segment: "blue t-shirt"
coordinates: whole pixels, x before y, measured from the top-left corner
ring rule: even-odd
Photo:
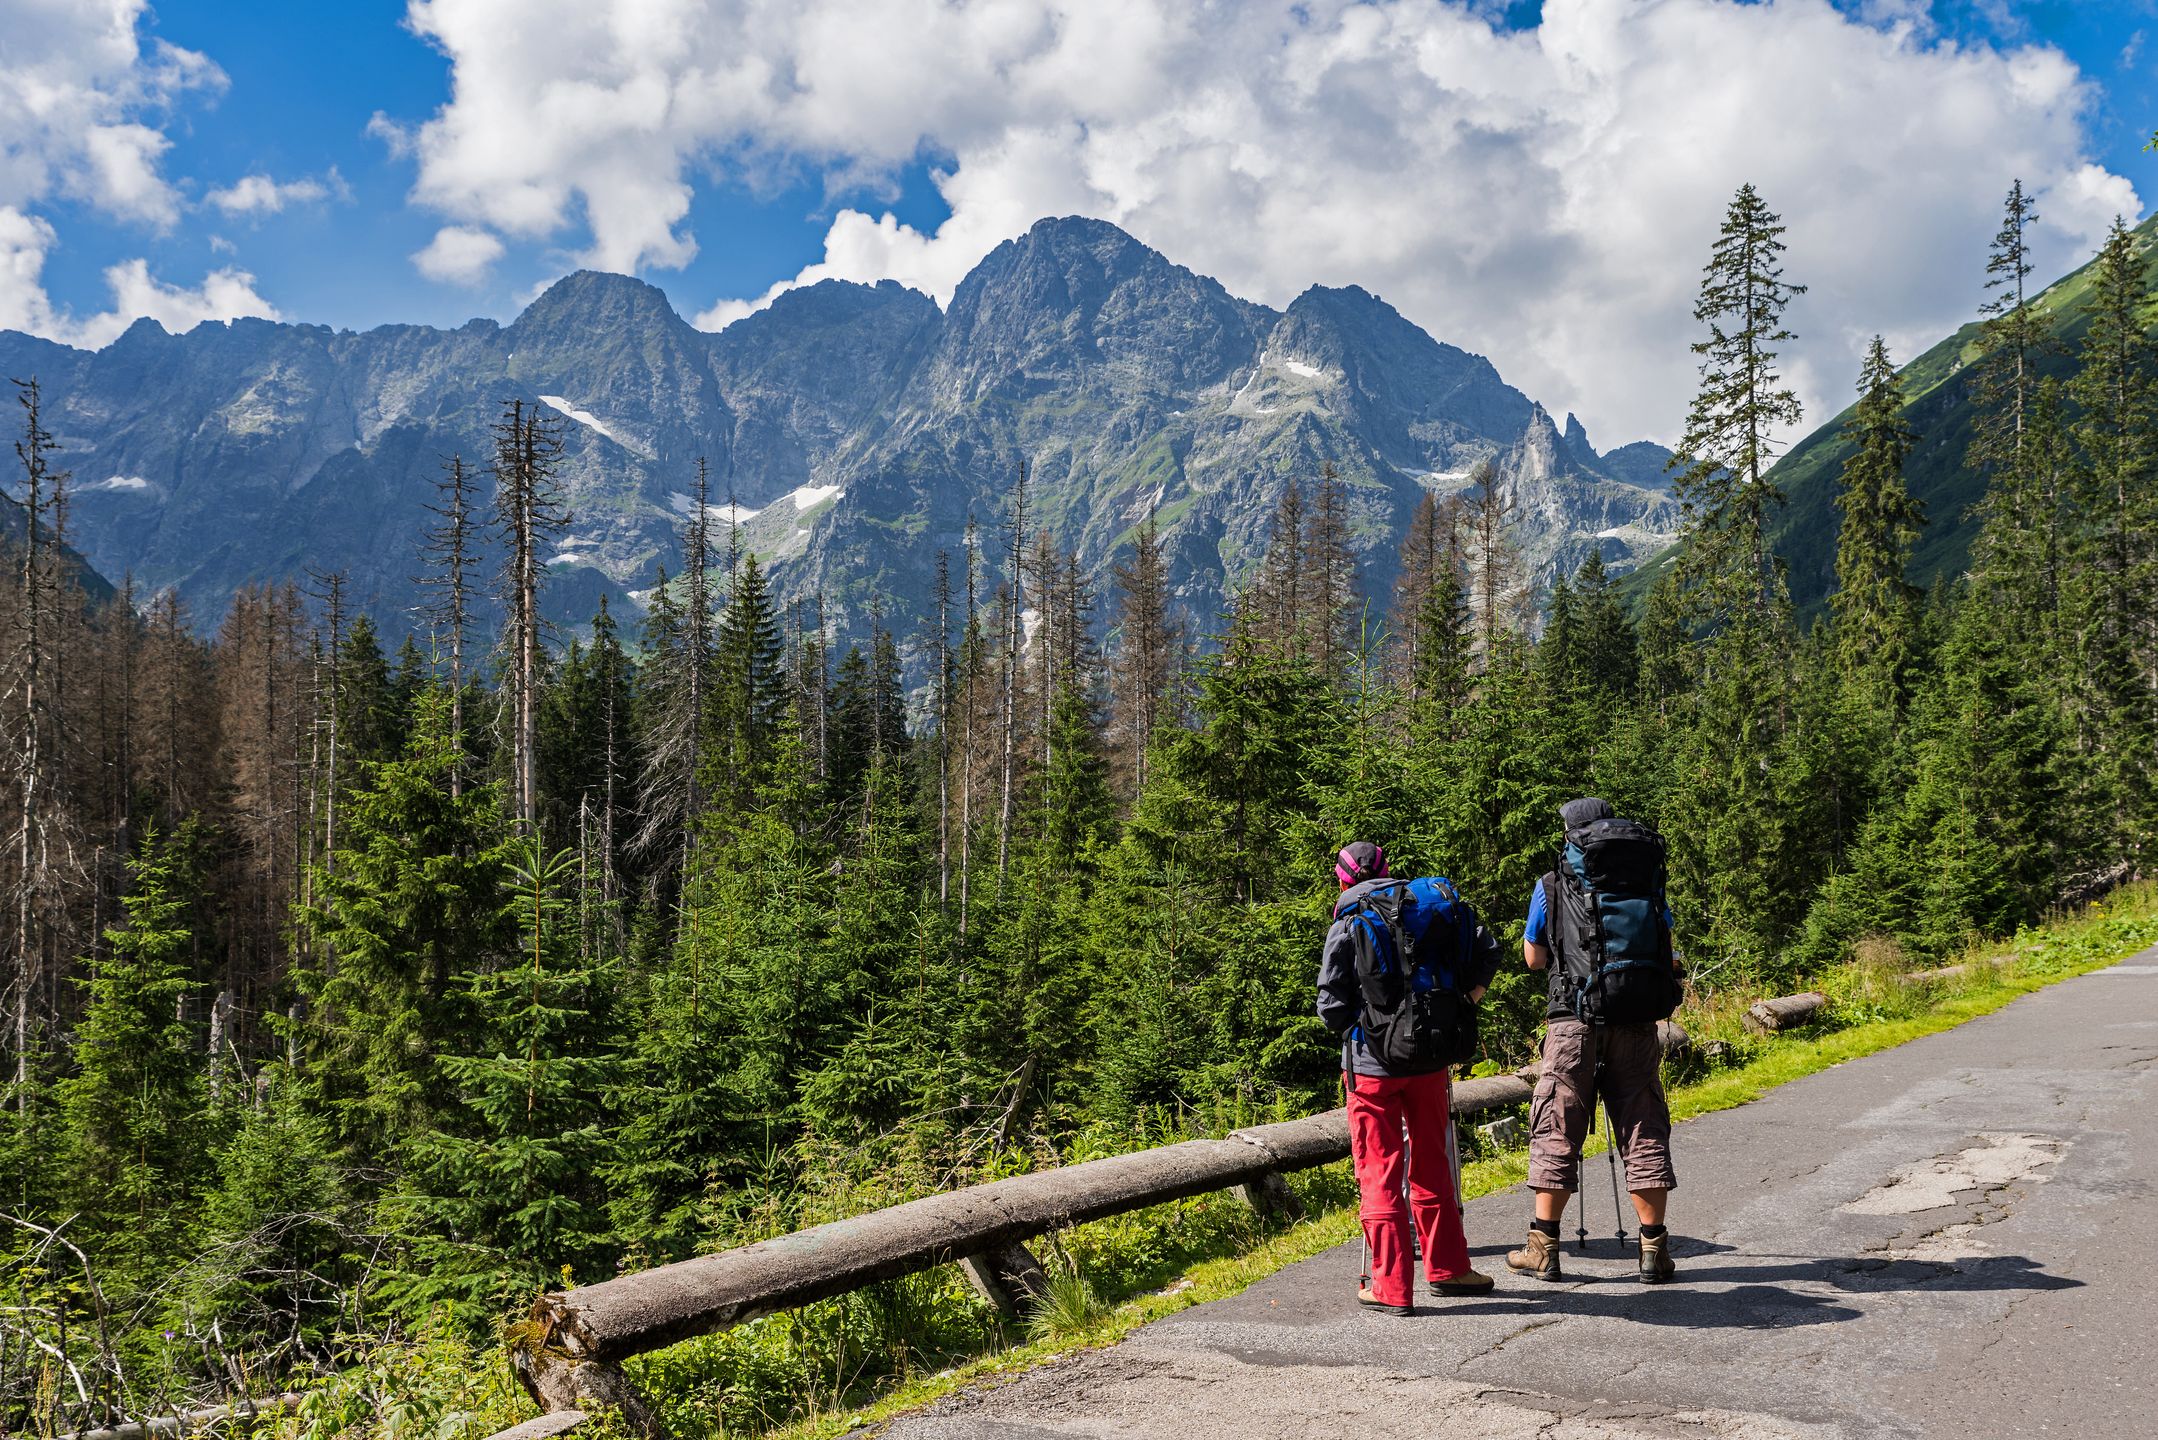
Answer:
[[[1534,886],[1528,909],[1524,937],[1526,944],[1549,945],[1546,936],[1548,908],[1543,878],[1539,877]]]

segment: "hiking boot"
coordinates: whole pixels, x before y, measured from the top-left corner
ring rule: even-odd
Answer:
[[[1395,1316],[1410,1316],[1414,1314],[1412,1305],[1408,1304],[1397,1305],[1381,1301],[1369,1288],[1360,1288],[1357,1297],[1359,1305],[1364,1309]]]
[[[1452,1298],[1488,1296],[1495,1289],[1494,1282],[1490,1277],[1469,1269],[1443,1279],[1429,1280],[1429,1289],[1434,1296]]]
[[[1639,1278],[1643,1284],[1661,1284],[1671,1279],[1676,1270],[1670,1255],[1668,1232],[1658,1237],[1640,1237]]]
[[[1557,1281],[1563,1279],[1560,1262],[1560,1244],[1558,1238],[1531,1228],[1524,1248],[1510,1252],[1505,1260],[1510,1269],[1546,1281]]]

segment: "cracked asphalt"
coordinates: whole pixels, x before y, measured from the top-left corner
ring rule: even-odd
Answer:
[[[1560,1437],[2075,1436],[2082,1440],[2158,1436],[2158,1292],[2144,1267],[2158,1254],[2158,947],[2118,967],[2059,984],[1955,1029],[1788,1084],[1756,1103],[1684,1123],[1674,1140],[1682,1184],[1671,1203],[1677,1282],[1643,1288],[1614,1242],[1608,1170],[1586,1172],[1589,1254],[1579,1254],[1570,1210],[1562,1284],[1511,1275],[1501,1258],[1525,1228],[1526,1198],[1518,1189],[1472,1202],[1466,1218],[1472,1251],[1500,1289],[1480,1301],[1419,1300],[1411,1319],[1369,1315],[1353,1303],[1361,1249],[1353,1243],[1286,1269],[1233,1297],[1148,1325],[1119,1344],[959,1394],[886,1427],[891,1440],[1014,1440],[1018,1437]]]

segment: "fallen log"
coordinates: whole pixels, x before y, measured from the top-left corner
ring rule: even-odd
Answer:
[[[1300,1169],[1342,1158],[1348,1153],[1345,1116],[1337,1112],[1215,1140],[1197,1140],[1035,1173],[932,1196],[757,1243],[542,1297],[531,1316],[548,1344],[581,1361],[611,1362],[770,1314],[973,1255],[991,1253],[1053,1230],[1250,1181],[1278,1169]]]
[[[303,1398],[299,1393],[288,1393],[256,1400],[246,1400],[188,1411],[173,1415],[147,1418],[94,1429],[63,1433],[54,1440],[164,1440],[228,1421],[280,1414],[297,1409]]]
[[[1826,995],[1816,992],[1805,992],[1795,995],[1763,1000],[1756,1003],[1745,1012],[1744,1023],[1747,1029],[1755,1033],[1772,1034],[1807,1023],[1816,1018],[1830,1003]]]
[[[1024,1242],[1052,1230],[1226,1188],[1280,1207],[1280,1175],[1342,1160],[1350,1153],[1345,1111],[1338,1109],[1309,1117],[1239,1130],[1222,1139],[1189,1141],[1048,1170],[935,1195],[741,1247],[542,1297],[511,1335],[513,1363],[528,1392],[548,1412],[618,1408],[633,1429],[656,1435],[657,1422],[620,1370],[622,1360],[700,1335],[943,1264],[961,1264],[992,1299],[1016,1305],[1027,1286]],[[1527,1103],[1533,1096],[1534,1071],[1464,1080],[1453,1086],[1451,1110],[1457,1118]],[[1687,1045],[1685,1031],[1667,1022],[1658,1028],[1668,1054]]]
[[[2007,965],[2015,959],[2015,955],[2010,953],[1970,962],[1963,962],[1921,971],[1907,973],[1897,977],[1898,983],[1907,986],[1916,986],[1953,980],[1965,977],[1982,967],[1991,970]]]

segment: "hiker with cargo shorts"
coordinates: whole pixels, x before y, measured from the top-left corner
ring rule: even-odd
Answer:
[[[1664,887],[1664,843],[1649,826],[1616,818],[1607,802],[1589,796],[1561,807],[1565,838],[1558,866],[1537,881],[1523,938],[1525,964],[1550,976],[1541,1074],[1531,1102],[1529,1185],[1536,1198],[1526,1246],[1507,1255],[1509,1268],[1546,1280],[1561,1280],[1559,1224],[1569,1199],[1579,1190],[1581,1151],[1600,1097],[1613,1130],[1640,1229],[1639,1274],[1643,1283],[1663,1283],[1674,1274],[1665,1222],[1668,1192],[1677,1184],[1670,1151],[1671,1121],[1661,1082],[1662,1051],[1656,1023],[1675,1010],[1680,994]]]
[[[1494,1282],[1471,1268],[1448,1149],[1452,1123],[1449,1068],[1475,1053],[1475,1005],[1499,966],[1498,945],[1450,883],[1438,878],[1393,879],[1380,846],[1360,840],[1339,851],[1334,872],[1341,891],[1324,945],[1317,984],[1317,1014],[1330,1033],[1341,1037],[1348,1124],[1370,1270],[1357,1298],[1365,1308],[1396,1315],[1413,1314],[1414,1257],[1410,1227],[1421,1240],[1430,1294],[1444,1298],[1488,1295]]]

